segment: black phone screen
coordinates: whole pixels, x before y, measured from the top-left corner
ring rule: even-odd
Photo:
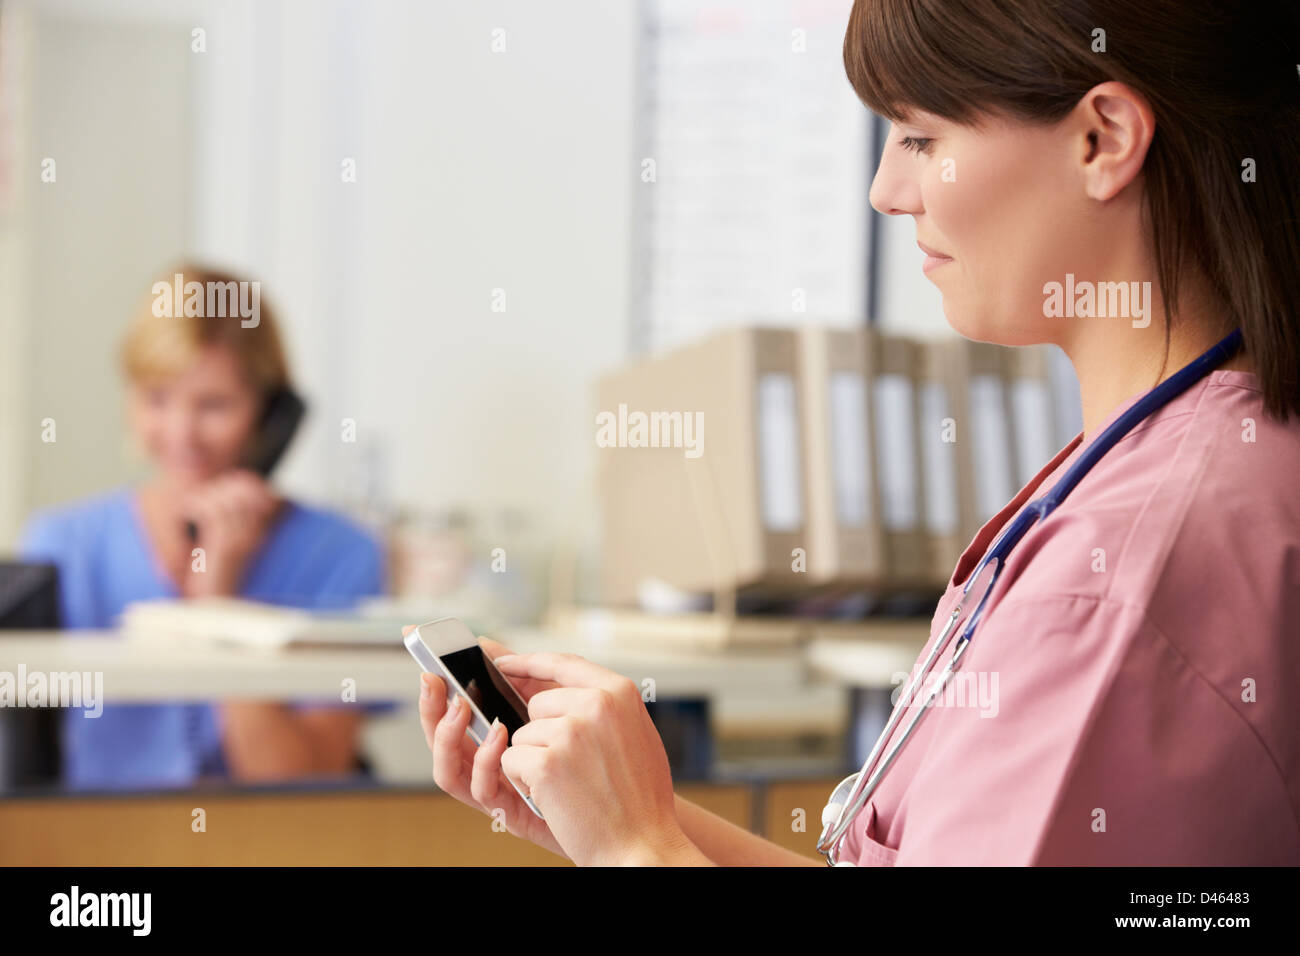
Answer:
[[[441,660],[490,724],[496,718],[507,728],[508,741],[512,741],[515,731],[528,722],[528,713],[513,688],[494,666],[488,664],[485,652],[476,646],[439,656]]]

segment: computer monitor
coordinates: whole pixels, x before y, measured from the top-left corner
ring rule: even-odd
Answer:
[[[32,630],[58,628],[60,624],[58,581],[58,570],[56,565],[44,563],[9,561],[0,561],[0,628]]]
[[[60,711],[54,708],[0,708],[0,789],[11,790],[22,787],[51,785],[58,781],[60,760],[59,741]],[[56,565],[30,562],[0,561],[0,661],[9,658],[3,651],[4,630],[31,630],[54,629],[60,626],[58,573]]]

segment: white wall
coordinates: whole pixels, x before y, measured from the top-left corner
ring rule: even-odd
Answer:
[[[554,0],[547,3],[229,4],[210,26],[210,52],[198,78],[197,114],[205,118],[198,151],[196,248],[204,255],[242,267],[264,282],[285,316],[314,415],[282,472],[286,484],[314,497],[345,497],[358,472],[357,457],[379,448],[397,502],[428,507],[513,505],[546,517],[565,512],[581,500],[587,487],[593,437],[590,383],[596,372],[622,360],[627,335],[628,205],[637,170],[632,157],[633,4]],[[341,419],[356,419],[358,444],[340,442]],[[340,182],[342,158],[356,158],[358,183]],[[506,53],[491,53],[492,29],[505,29]],[[505,289],[507,311],[490,311],[495,288]]]
[[[184,248],[190,223],[187,160],[190,143],[185,79],[186,31],[173,24],[104,18],[98,6],[79,11],[60,4],[20,9],[23,79],[11,173],[18,181],[19,206],[3,240],[8,268],[21,273],[3,297],[6,342],[7,438],[0,467],[6,474],[5,537],[11,540],[29,507],[61,501],[126,480],[134,468],[123,438],[121,391],[115,350],[126,320],[148,292],[144,280],[159,259]],[[53,419],[55,442],[42,441],[42,421]],[[54,182],[41,181],[42,162],[54,160]]]
[[[0,341],[6,346],[0,349],[0,546],[16,537],[26,510],[27,476],[22,463],[35,430],[29,422],[27,411],[27,350],[29,323],[26,313],[30,244],[30,193],[33,185],[31,175],[24,175],[18,157],[29,155],[29,100],[32,18],[25,8],[6,9],[0,23],[0,119],[8,131],[0,136],[0,253]]]

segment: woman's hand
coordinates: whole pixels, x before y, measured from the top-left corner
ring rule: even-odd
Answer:
[[[635,682],[573,654],[536,653],[494,657],[501,672],[509,677],[553,685],[536,691],[528,702],[530,722],[516,732],[511,745],[500,758],[501,769],[524,785],[545,817],[551,833],[568,856],[578,865],[671,864],[711,864],[685,835],[677,819],[670,769],[662,743]]]
[[[433,778],[438,787],[452,797],[501,821],[509,832],[562,856],[567,855],[544,820],[539,819],[521,798],[501,769],[501,757],[506,748],[505,726],[498,725],[482,746],[476,746],[466,733],[471,717],[469,709],[463,706],[449,712],[447,705],[447,688],[443,679],[434,674],[421,674],[420,717],[426,740],[433,755]],[[556,686],[552,682],[513,678],[511,682],[527,703],[537,692]],[[493,659],[509,653],[507,648],[492,639],[480,638],[480,646]],[[415,628],[407,626],[404,635]]]
[[[182,590],[188,596],[225,595],[237,594],[249,559],[261,543],[280,504],[270,486],[258,474],[245,470],[226,472],[203,484],[189,495],[182,509],[185,516],[198,526],[198,539],[194,545],[203,550],[203,564],[196,567],[193,560],[179,579],[184,583]]]

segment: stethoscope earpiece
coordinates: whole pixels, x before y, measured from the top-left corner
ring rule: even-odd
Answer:
[[[836,823],[843,810],[843,803],[839,802],[831,802],[824,807],[821,816],[821,820],[823,828],[829,827]]]

